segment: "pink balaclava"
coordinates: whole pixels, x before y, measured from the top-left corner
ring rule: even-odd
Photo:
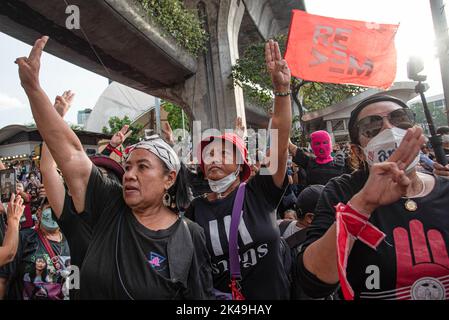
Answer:
[[[316,162],[319,164],[325,164],[330,162],[334,159],[331,156],[332,145],[331,138],[328,132],[322,130],[314,132],[310,135],[311,141],[311,146],[314,153],[316,157]]]

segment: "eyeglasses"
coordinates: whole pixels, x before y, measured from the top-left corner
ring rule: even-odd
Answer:
[[[383,118],[387,118],[390,123],[394,126],[401,129],[407,129],[412,127],[415,123],[415,116],[413,112],[409,109],[405,108],[401,108],[390,112],[387,116],[374,115],[368,116],[362,119],[357,122],[356,126],[360,134],[370,139],[374,137],[379,134],[383,126]]]

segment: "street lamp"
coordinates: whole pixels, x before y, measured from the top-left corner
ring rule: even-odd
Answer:
[[[437,162],[443,165],[447,165],[447,159],[443,148],[442,137],[436,133],[436,132],[432,117],[428,108],[427,102],[424,93],[426,91],[426,87],[423,82],[427,79],[427,75],[420,75],[419,73],[423,71],[424,67],[423,61],[417,57],[410,57],[410,58],[407,64],[407,70],[408,78],[414,81],[417,81],[418,83],[415,88],[415,92],[419,93],[422,102],[425,115],[428,125],[429,131],[431,135],[429,139],[431,143],[434,150]]]

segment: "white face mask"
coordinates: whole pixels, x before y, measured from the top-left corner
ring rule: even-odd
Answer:
[[[224,192],[234,183],[238,176],[240,171],[240,166],[239,166],[236,171],[236,172],[232,173],[225,177],[219,180],[212,180],[208,179],[209,187],[210,185],[211,190],[216,193],[222,193]]]
[[[386,161],[399,146],[405,135],[407,131],[399,128],[395,127],[391,129],[385,129],[372,139],[369,142],[365,148],[362,148],[366,157],[369,166]],[[418,164],[419,160],[419,151],[416,157],[406,170],[407,173],[414,168]]]

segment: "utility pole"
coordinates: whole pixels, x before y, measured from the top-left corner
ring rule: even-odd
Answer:
[[[431,9],[433,22],[436,38],[438,50],[438,54],[440,63],[440,70],[442,79],[443,89],[445,100],[446,113],[448,125],[449,123],[449,41],[448,30],[445,12],[445,7],[444,0],[430,0]]]

